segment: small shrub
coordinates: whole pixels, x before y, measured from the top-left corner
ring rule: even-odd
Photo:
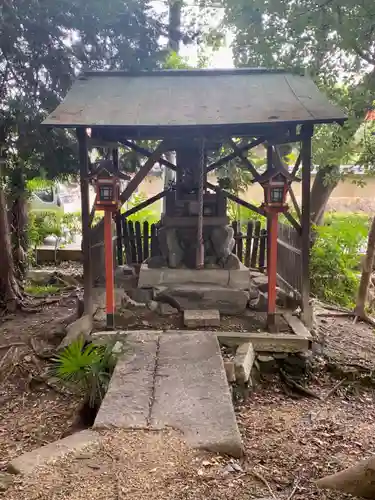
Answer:
[[[54,373],[61,381],[71,386],[75,386],[84,396],[85,400],[91,408],[98,408],[105,395],[116,362],[116,358],[113,352],[113,344],[104,345],[92,343],[86,345],[82,337],[66,347],[54,360]]]
[[[369,218],[354,215],[348,216],[333,216],[326,217],[325,225],[315,228],[317,237],[312,248],[311,257],[311,279],[312,293],[323,300],[350,308],[354,307],[359,281],[360,252],[365,243],[368,231]]]

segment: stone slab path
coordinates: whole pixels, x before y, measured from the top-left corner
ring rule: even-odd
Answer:
[[[171,334],[133,333],[127,336],[125,352],[117,363],[108,391],[101,406],[94,425],[94,429],[107,428],[142,429],[158,430],[168,428],[172,428],[183,432],[187,443],[193,447],[228,454],[239,458],[243,451],[242,443],[236,420],[219,345],[216,336],[207,336],[203,331],[192,334],[182,334],[178,336]]]

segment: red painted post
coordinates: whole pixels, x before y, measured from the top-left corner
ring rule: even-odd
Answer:
[[[114,297],[114,270],[113,253],[112,230],[112,214],[110,210],[105,210],[104,219],[104,229],[105,251],[105,259],[106,281],[106,307],[107,325],[107,329],[114,329],[114,314],[115,310]]]
[[[274,328],[276,324],[276,305],[277,267],[277,247],[278,225],[278,213],[275,211],[269,213],[268,222],[268,231],[269,244],[268,248],[269,252],[268,259],[268,296],[267,319],[268,328]]]

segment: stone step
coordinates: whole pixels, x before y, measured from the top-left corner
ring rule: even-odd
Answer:
[[[11,472],[19,474],[32,474],[37,467],[44,466],[55,461],[63,458],[68,455],[80,452],[89,447],[99,445],[100,441],[100,435],[94,431],[88,430],[83,430],[57,441],[53,442],[24,454],[16,458],[9,464],[8,469]]]
[[[127,336],[124,347],[125,351],[117,363],[107,392],[95,420],[93,428],[98,429],[115,427],[115,428],[138,429],[147,428],[150,416],[150,406],[153,390],[153,383],[159,335],[151,333],[135,332]]]
[[[184,325],[189,328],[212,327],[216,327],[220,326],[220,314],[218,310],[211,309],[213,310],[184,310]]]
[[[188,443],[194,447],[231,455],[237,457],[242,455],[243,449],[234,411],[219,344],[215,336],[208,336],[203,332],[195,334],[162,335],[160,342],[156,380],[154,392],[154,402],[151,415],[151,428],[158,428],[171,427],[182,431]]]
[[[94,429],[115,427],[129,429],[146,428],[152,430],[158,430],[171,427],[181,431],[191,446],[238,457],[242,455],[243,450],[220,349],[216,336],[199,332],[192,334],[151,334],[134,332],[126,336],[125,347],[126,351],[118,361],[108,390],[94,423]]]

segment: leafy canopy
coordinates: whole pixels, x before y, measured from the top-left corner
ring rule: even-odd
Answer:
[[[375,88],[375,76],[373,66],[375,62],[375,46],[373,42],[375,11],[375,4],[370,0],[364,0],[360,3],[349,0],[298,0],[294,2],[275,0],[224,0],[225,12],[224,26],[234,32],[233,52],[236,66],[255,66],[276,67],[288,69],[307,69],[313,76],[319,87],[335,102],[348,112],[350,118],[344,128],[322,126],[318,128],[313,147],[314,161],[318,166],[344,164],[352,160],[357,151],[365,149],[364,143],[358,144],[353,143],[353,136],[363,120],[365,110],[372,101]],[[367,165],[372,167],[373,157],[367,155]],[[353,160],[362,161],[362,156],[356,157]]]

